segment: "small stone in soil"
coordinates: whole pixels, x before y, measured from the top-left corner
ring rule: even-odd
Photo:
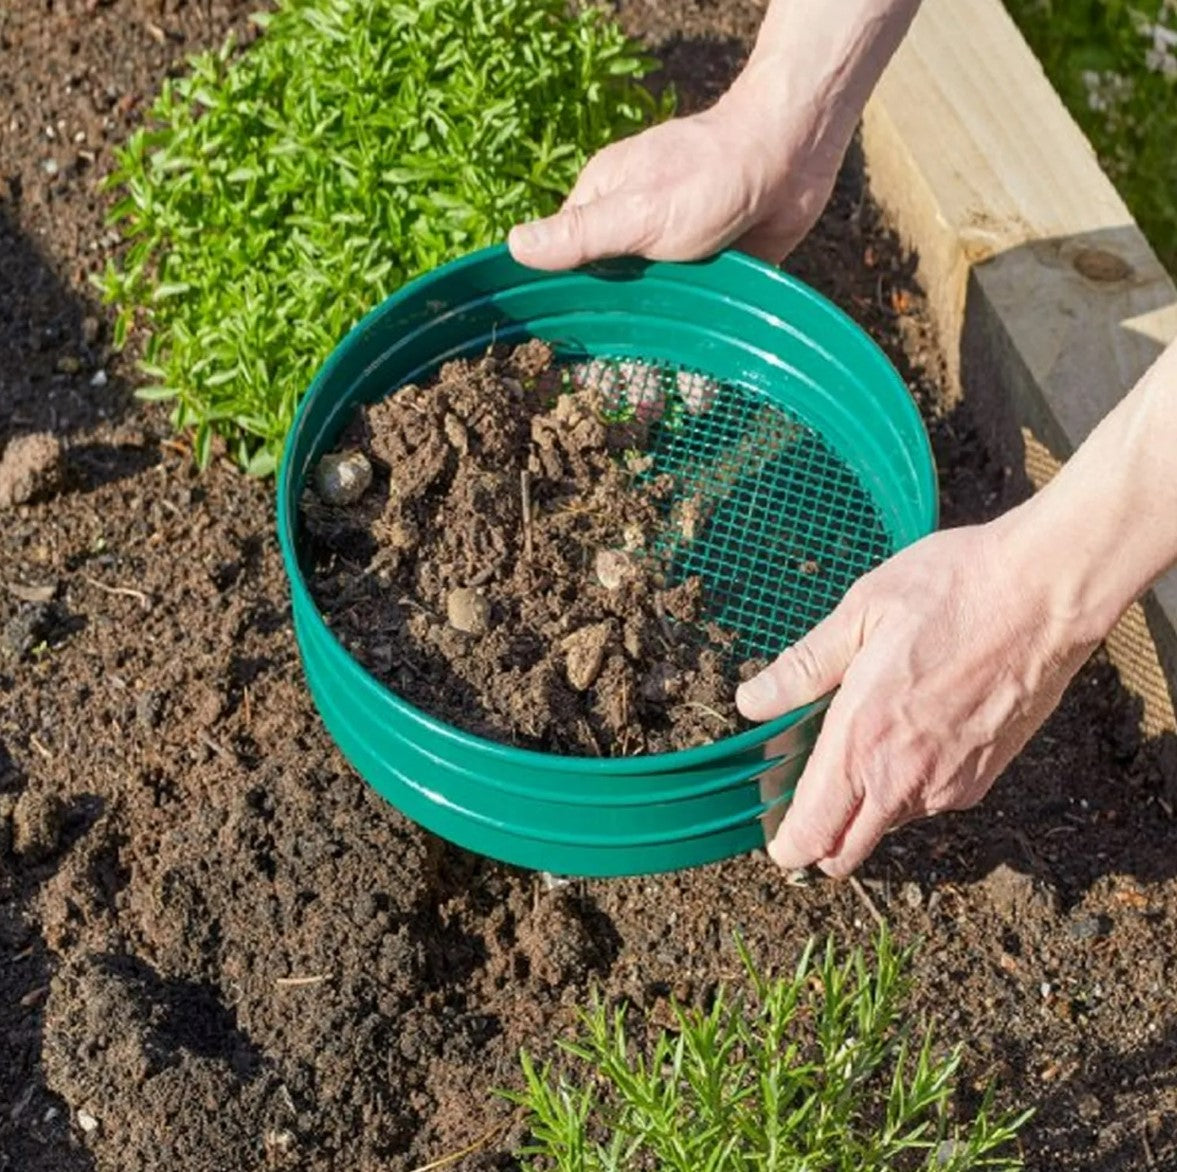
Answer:
[[[20,436],[10,441],[0,459],[0,508],[26,504],[48,495],[60,485],[64,457],[59,440],[51,434],[42,432]]]
[[[1088,940],[1095,939],[1108,934],[1109,925],[1105,918],[1097,915],[1083,915],[1072,921],[1068,926],[1068,934],[1075,940]]]
[[[320,460],[315,472],[315,484],[318,495],[327,505],[344,506],[352,504],[359,500],[371,485],[373,472],[370,462],[362,452],[352,451],[328,454]]]
[[[458,631],[478,636],[486,633],[490,628],[491,606],[490,601],[476,589],[463,587],[452,590],[447,597],[447,618],[451,626]]]
[[[627,553],[618,550],[604,549],[597,552],[595,560],[595,571],[598,582],[606,589],[612,591],[619,590],[633,572],[632,560]]]
[[[566,655],[566,675],[569,685],[577,691],[586,691],[595,683],[603,665],[605,652],[612,636],[611,625],[606,622],[584,627],[574,632],[563,641],[562,647]]]

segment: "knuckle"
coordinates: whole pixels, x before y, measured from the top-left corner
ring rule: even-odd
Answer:
[[[791,649],[786,668],[806,683],[813,682],[819,680],[823,674],[822,662],[810,638],[806,637],[797,642]]]
[[[853,753],[851,767],[864,795],[881,815],[890,820],[900,815],[908,803],[908,795],[904,780],[906,773],[902,767],[896,768],[896,763],[888,753],[885,736],[877,734],[858,738],[858,746]]]

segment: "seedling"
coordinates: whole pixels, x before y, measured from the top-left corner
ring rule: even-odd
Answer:
[[[1011,1145],[1031,1113],[995,1114],[990,1093],[970,1119],[952,1118],[951,1103],[963,1052],[938,1048],[930,1026],[917,1031],[904,1013],[911,951],[897,951],[885,929],[878,936],[873,962],[858,948],[839,962],[832,940],[821,953],[810,943],[791,977],[761,976],[741,945],[750,992],[721,987],[708,1009],[672,1007],[674,1025],[654,1032],[648,1021],[633,1026],[625,1007],[611,1009],[598,999],[582,1014],[580,1037],[564,1043],[561,1063],[539,1068],[526,1052],[522,1054],[523,1091],[506,1096],[525,1111],[531,1139],[521,1154],[529,1172],[770,1172],[897,1172],[916,1168],[939,1172],[1021,1168]]]

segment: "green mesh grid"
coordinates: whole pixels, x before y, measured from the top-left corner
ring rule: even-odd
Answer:
[[[763,394],[670,366],[596,359],[573,367],[573,383],[602,390],[618,418],[641,418],[651,422],[647,452],[654,460],[645,477],[672,476],[675,487],[667,499],[666,522],[653,551],[676,582],[697,574],[706,588],[708,617],[738,636],[741,655],[773,657],[832,611],[853,582],[894,553],[894,542],[862,481],[818,433]]]

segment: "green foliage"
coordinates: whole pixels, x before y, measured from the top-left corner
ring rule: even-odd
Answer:
[[[835,1172],[886,1172],[922,1168],[941,1172],[1021,1168],[1021,1161],[1006,1151],[1029,1115],[994,1116],[988,1096],[968,1123],[950,1123],[949,1104],[961,1060],[960,1049],[939,1057],[930,1029],[917,1035],[902,1014],[910,952],[897,952],[884,931],[871,964],[860,949],[840,963],[831,944],[818,956],[811,943],[791,977],[768,979],[758,974],[742,949],[753,996],[720,989],[709,1012],[675,1007],[677,1029],[660,1031],[645,1047],[628,1032],[624,1008],[611,1013],[600,1001],[582,1015],[581,1037],[565,1044],[561,1070],[538,1069],[528,1054],[521,1055],[525,1090],[507,1097],[525,1108],[532,1142],[522,1153],[531,1172]]]
[[[154,382],[140,396],[173,401],[176,428],[194,427],[196,457],[205,463],[213,433],[225,435],[237,459],[255,475],[272,472],[299,397],[324,358],[361,315],[408,279],[462,253],[500,240],[516,221],[553,211],[593,151],[669,112],[670,98],[659,102],[637,81],[653,68],[601,10],[582,9],[570,15],[564,0],[287,0],[275,14],[255,17],[267,31],[250,50],[238,54],[231,43],[194,59],[182,79],[166,81],[145,127],[122,148],[109,183],[123,192],[111,215],[131,242],[121,266],[110,266],[101,284],[108,300],[119,306],[118,342],[140,314],[149,332],[143,367]]]
[[[1094,145],[1100,161],[1164,263],[1177,275],[1177,98],[1177,4],[1172,0],[1005,0],[1062,99]]]

